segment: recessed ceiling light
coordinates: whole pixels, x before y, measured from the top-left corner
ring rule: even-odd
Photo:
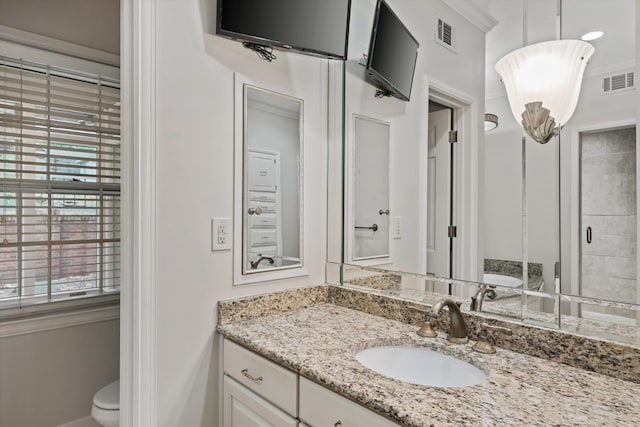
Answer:
[[[585,34],[580,37],[584,41],[590,41],[595,40],[603,36],[604,33],[601,31],[593,31]]]

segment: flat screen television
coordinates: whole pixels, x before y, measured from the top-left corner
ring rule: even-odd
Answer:
[[[311,55],[346,60],[351,0],[218,0],[216,33],[227,38],[269,47],[288,49]]]
[[[370,44],[367,58],[366,75],[371,82],[379,88],[378,95],[390,95],[409,102],[419,46],[418,42],[384,0],[378,0],[375,12]]]

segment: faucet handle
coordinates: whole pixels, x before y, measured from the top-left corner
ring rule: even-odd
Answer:
[[[499,332],[511,336],[513,332],[512,329],[507,328],[483,323],[480,326],[480,331],[478,335],[476,343],[473,345],[472,349],[478,352],[488,354],[492,354],[496,352],[494,345],[494,341],[492,332]]]
[[[433,327],[431,320],[438,317],[438,315],[428,310],[424,307],[409,305],[409,308],[417,311],[424,312],[425,318],[420,328],[416,333],[420,336],[425,337],[434,337],[438,336]]]
[[[504,327],[483,323],[482,325],[481,323],[481,327],[488,331],[498,332],[511,336],[513,333],[512,329]]]

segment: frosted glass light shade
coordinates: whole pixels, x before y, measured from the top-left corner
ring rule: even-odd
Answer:
[[[565,125],[575,111],[587,62],[594,52],[594,47],[589,43],[579,40],[555,40],[530,45],[516,50],[506,55],[497,62],[495,68],[504,82],[511,110],[517,122],[521,122],[523,113],[526,105],[535,102],[541,102],[543,108],[550,110],[550,114],[558,125]]]

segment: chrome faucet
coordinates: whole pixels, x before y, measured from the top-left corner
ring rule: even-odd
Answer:
[[[450,329],[447,337],[447,341],[453,344],[463,344],[468,342],[467,329],[461,312],[458,304],[449,298],[445,298],[438,301],[432,308],[430,315],[432,317],[437,317],[444,306],[447,306],[450,314]]]
[[[250,263],[250,268],[253,269],[257,269],[258,265],[264,260],[266,260],[270,263],[268,264],[274,264],[274,262],[275,262],[273,257],[261,256],[257,259],[257,260]]]

